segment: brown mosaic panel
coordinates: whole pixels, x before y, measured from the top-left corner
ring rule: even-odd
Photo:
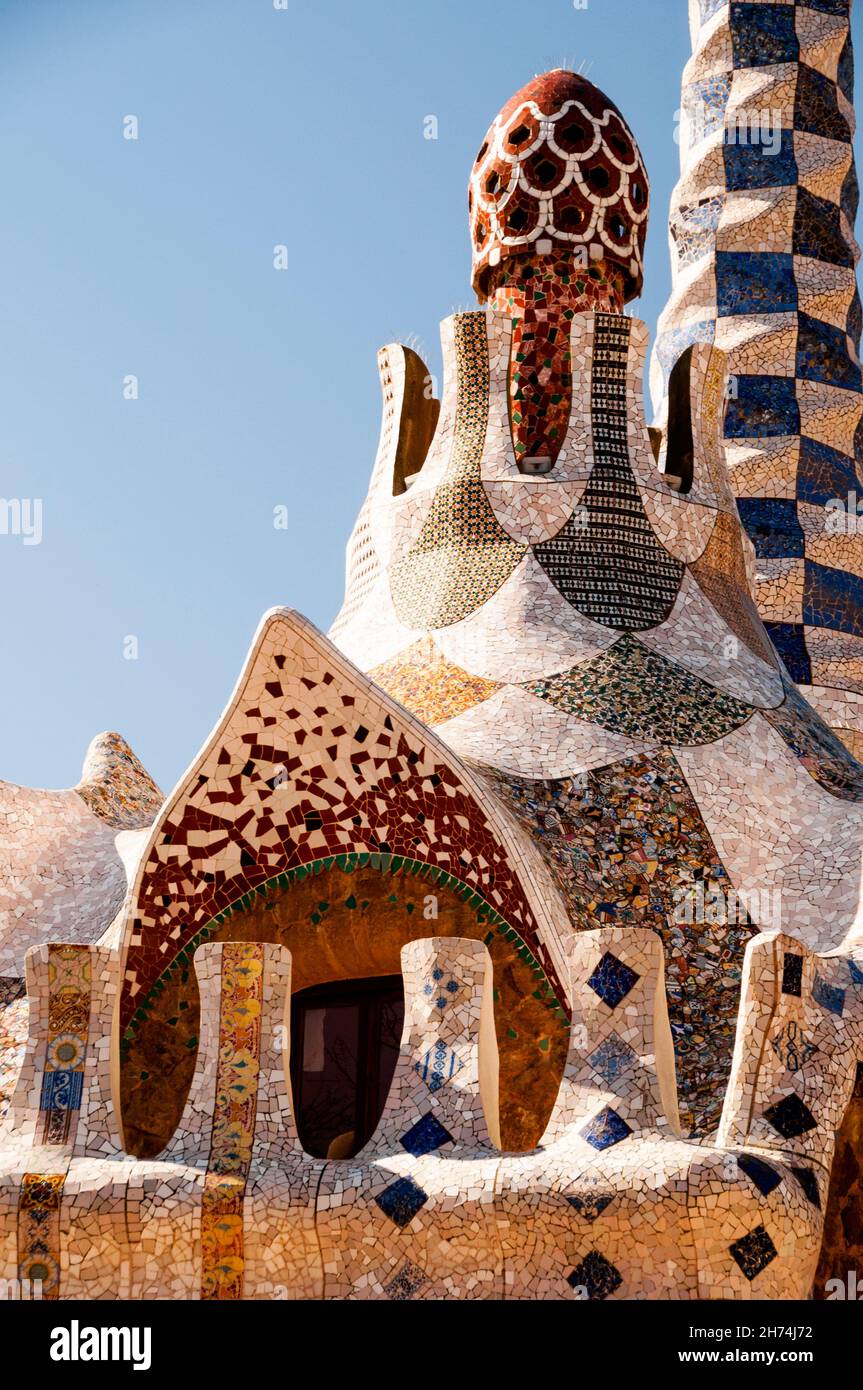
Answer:
[[[750,596],[739,521],[728,513],[719,513],[712,535],[702,555],[690,567],[690,571],[702,590],[735,635],[754,653],[776,669],[778,665],[775,651],[762,625],[755,602]]]
[[[572,399],[571,322],[577,313],[597,312],[622,314],[624,299],[623,271],[601,262],[580,269],[571,253],[559,249],[553,257],[527,254],[504,261],[495,277],[497,287],[491,300],[491,309],[508,314],[512,324],[508,385],[509,417],[516,461],[529,457],[546,457],[555,462],[569,427]]]
[[[368,674],[374,682],[431,727],[457,716],[493,695],[500,688],[500,683],[472,675],[445,659],[431,638],[424,638],[401,653],[397,657],[370,670]]]
[[[734,922],[686,920],[679,906],[691,892],[696,897],[691,917],[698,919],[698,901],[710,903],[713,892],[728,895],[729,879],[678,764],[670,752],[658,752],[572,779],[538,782],[495,773],[488,774],[540,848],[568,902],[571,919],[577,931],[607,926],[651,927],[661,935],[665,949],[666,986],[675,1053],[682,1124],[699,1136],[707,1133],[717,1124],[729,1075],[734,1042],[743,953],[754,928],[744,910]]]

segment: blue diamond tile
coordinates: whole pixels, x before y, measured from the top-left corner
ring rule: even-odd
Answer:
[[[731,1254],[745,1276],[750,1282],[769,1265],[778,1253],[764,1226],[760,1226],[747,1236],[729,1246]]]
[[[843,1015],[845,999],[845,990],[831,985],[820,974],[816,973],[812,991],[813,998],[824,1009],[840,1017]]]
[[[801,1187],[808,1201],[817,1208],[821,1209],[821,1200],[817,1176],[812,1168],[802,1167],[792,1167],[791,1170]]]
[[[637,973],[611,953],[605,952],[587,983],[605,1004],[614,1009],[627,996],[639,978]]]
[[[439,1149],[443,1144],[454,1142],[451,1135],[435,1116],[429,1113],[412,1126],[400,1139],[401,1146],[416,1158]]]
[[[574,1288],[582,1288],[586,1290],[588,1299],[592,1301],[601,1301],[617,1290],[623,1281],[618,1270],[599,1252],[593,1251],[588,1254],[568,1277],[568,1283]]]
[[[863,984],[863,971],[854,960],[849,960],[848,964],[853,986],[858,986]]]
[[[613,1146],[627,1138],[632,1132],[630,1126],[611,1107],[605,1107],[580,1132],[583,1138],[597,1150],[602,1151]]]
[[[738,1158],[738,1167],[754,1184],[763,1196],[767,1196],[782,1182],[782,1175],[773,1166],[750,1154],[741,1154]]]
[[[389,1219],[402,1228],[410,1223],[428,1199],[428,1195],[410,1176],[396,1180],[374,1199],[378,1206]]]
[[[784,1138],[797,1138],[817,1127],[817,1122],[809,1108],[797,1095],[791,1093],[765,1111],[765,1117],[776,1131]]]
[[[612,1032],[589,1056],[588,1060],[595,1073],[610,1084],[631,1069],[638,1059],[635,1052],[616,1032]]]

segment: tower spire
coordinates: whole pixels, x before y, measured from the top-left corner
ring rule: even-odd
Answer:
[[[859,196],[851,144],[854,128],[850,0],[780,4],[689,0],[694,52],[684,72],[681,108],[681,176],[673,194],[670,221],[673,291],[660,321],[651,379],[655,407],[667,411],[670,370],[687,346],[696,341],[714,342],[728,354],[731,377],[725,427],[726,456],[743,524],[756,548],[758,605],[769,632],[792,675],[836,727],[863,730],[852,710],[863,690],[863,514],[863,446],[860,343],[861,307],[854,272],[860,252],[852,232]]]

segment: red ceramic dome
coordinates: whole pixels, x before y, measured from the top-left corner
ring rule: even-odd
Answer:
[[[472,285],[481,301],[487,298],[494,284],[494,268],[510,257],[526,254],[560,254],[562,248],[619,265],[624,270],[626,301],[641,293],[650,186],[640,151],[619,110],[597,87],[578,74],[559,69],[533,79],[506,104],[489,129],[476,160],[468,187],[473,257]]]

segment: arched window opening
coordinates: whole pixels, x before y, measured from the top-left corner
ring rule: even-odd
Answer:
[[[665,464],[666,483],[681,494],[689,494],[694,480],[694,444],[692,420],[691,371],[694,348],[690,345],[673,366],[669,382]]]
[[[404,995],[401,975],[342,981],[309,987],[293,995],[291,1003],[291,1081],[295,1117],[300,1140],[306,1153],[322,1158],[347,1158],[358,1152],[371,1136],[383,1111],[398,1056],[404,1016]]]

